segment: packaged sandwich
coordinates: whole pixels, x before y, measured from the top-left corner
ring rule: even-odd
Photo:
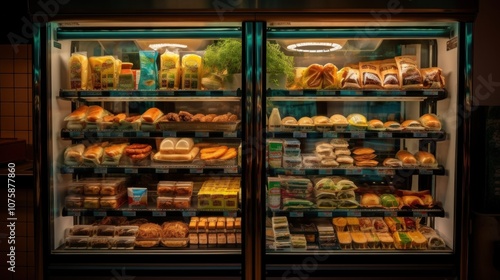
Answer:
[[[380,76],[379,63],[374,61],[370,61],[372,62],[360,62],[359,65],[359,69],[361,77],[361,83],[363,88],[368,89],[378,89],[382,88],[382,81]]]
[[[338,69],[335,65],[331,63],[328,63],[323,66],[322,77],[322,88],[325,89],[334,89],[338,87],[338,82],[337,73]]]
[[[423,81],[423,87],[426,88],[444,88],[445,84],[445,81],[441,68],[437,67],[431,67],[429,68],[424,68],[420,69]]]
[[[394,59],[390,59],[388,60],[384,60],[380,62],[379,68],[380,74],[382,81],[382,87],[386,89],[400,89],[399,72],[398,67]]]
[[[69,129],[80,130],[84,128],[86,123],[85,121],[88,111],[89,106],[85,105],[82,105],[76,109],[69,114],[64,118],[64,121],[68,123],[66,123],[66,128]]]
[[[339,83],[339,87],[342,89],[360,89],[361,87],[360,74],[360,70],[358,69],[353,68],[349,67],[344,67],[337,72],[337,74]]]
[[[402,89],[419,89],[423,88],[423,83],[422,76],[418,67],[417,61],[415,56],[396,56],[395,59],[399,71],[399,75],[400,85]]]
[[[80,89],[84,90],[87,89],[88,73],[88,60],[86,52],[76,52],[72,53],[69,61],[69,73],[70,89]]]
[[[322,65],[318,64],[311,64],[311,65],[307,67],[304,71],[302,75],[302,84],[304,89],[321,89],[323,85],[323,71],[324,67]]]

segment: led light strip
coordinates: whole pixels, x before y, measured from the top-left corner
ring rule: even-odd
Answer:
[[[292,51],[303,52],[319,53],[332,52],[338,50],[342,48],[342,46],[336,43],[320,42],[302,42],[304,43],[300,43],[292,44],[287,46],[287,49]],[[306,47],[316,47],[319,49],[313,49],[303,48]]]

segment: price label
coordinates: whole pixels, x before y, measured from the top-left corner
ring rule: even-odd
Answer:
[[[124,133],[123,135],[123,132],[111,132],[110,135],[110,137],[123,137]]]
[[[207,132],[195,132],[195,137],[200,138],[205,138],[209,137],[209,133]]]
[[[136,133],[137,137],[150,137],[150,133],[148,132],[141,131],[137,131]]]
[[[166,216],[166,212],[164,211],[153,211],[152,214],[153,217],[164,217]]]
[[[232,167],[228,168],[225,168],[224,171],[225,174],[231,174],[238,173],[238,171],[237,167]]]
[[[424,90],[423,95],[428,96],[434,96],[438,95],[438,92],[436,91],[425,91]]]
[[[332,169],[319,169],[318,171],[319,175],[332,175],[333,173]]]
[[[196,212],[194,211],[183,211],[182,214],[184,217],[191,217],[196,216]]]
[[[172,131],[163,131],[162,135],[164,136],[162,137],[176,137],[177,133],[176,135],[176,132]]]
[[[304,94],[303,91],[299,90],[295,91],[289,91],[289,94],[292,96],[300,96]]]
[[[169,173],[169,169],[163,168],[158,168],[154,171],[158,174],[167,174]]]
[[[365,138],[365,133],[363,132],[351,132],[351,138],[361,139]]]
[[[347,211],[347,216],[352,217],[361,217],[361,212],[357,211],[349,211],[348,213]]]
[[[99,168],[94,168],[94,173],[97,174],[106,174],[107,172],[107,168],[105,167],[97,167]]]
[[[318,218],[319,217],[322,217],[327,218],[332,217],[332,212],[325,211],[321,211],[317,213]]]
[[[202,168],[191,168],[190,171],[191,174],[199,174],[203,173],[204,169]]]
[[[135,217],[136,215],[136,211],[122,211],[122,215],[128,217]]]
[[[422,217],[426,216],[427,213],[422,211],[423,212],[419,211],[414,211],[413,213],[413,217]]]
[[[395,217],[397,216],[397,212],[395,211],[384,211],[384,216],[387,217]]]
[[[431,169],[420,169],[419,172],[419,174],[424,175],[431,175],[433,174],[433,170]]]
[[[62,173],[65,173],[70,174],[74,173],[74,168],[73,168],[66,167],[62,169]]]
[[[353,168],[348,168],[350,169],[346,169],[345,174],[348,175],[362,175],[362,169],[356,168],[357,169]]]
[[[224,211],[223,215],[226,217],[237,217],[237,213],[233,211]]]
[[[295,217],[295,218],[299,217],[303,217],[304,215],[304,213],[302,212],[292,211],[294,212],[290,212],[289,215],[291,217]]]
[[[81,212],[79,211],[67,211],[67,215],[70,216],[81,216]]]
[[[390,132],[378,132],[378,137],[381,138],[392,138],[392,133]]]
[[[332,132],[330,131],[328,132],[323,132],[323,138],[336,138],[338,137],[336,132]]]
[[[93,214],[95,217],[102,217],[107,216],[107,212],[105,211],[94,211]]]
[[[82,136],[80,131],[70,131],[69,134],[70,137],[73,138],[78,138]]]
[[[290,171],[292,172],[291,173],[294,175],[305,175],[305,170],[298,169],[294,169]]]
[[[111,136],[111,133],[106,131],[102,132],[97,133],[98,137],[105,138],[107,138]]]
[[[237,137],[237,133],[235,132],[224,132],[223,135],[223,137],[228,138],[235,138]]]
[[[305,138],[307,137],[307,133],[303,132],[293,132],[293,137],[296,138]]]
[[[395,175],[395,170],[391,169],[382,169],[378,170],[379,175],[388,175],[390,176]]]
[[[125,168],[124,171],[124,173],[129,174],[136,174],[138,173],[138,169],[136,168]]]
[[[428,133],[424,132],[414,132],[413,135],[415,138],[426,138],[428,137]]]

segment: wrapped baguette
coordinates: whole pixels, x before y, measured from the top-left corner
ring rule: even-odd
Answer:
[[[96,105],[90,105],[87,111],[86,118],[87,123],[92,122],[90,123],[94,123],[101,120],[104,116],[109,115],[110,113],[100,106]]]
[[[424,68],[420,69],[420,72],[422,76],[423,82],[423,87],[426,88],[444,88],[445,84],[445,80],[442,74],[442,72],[441,68],[435,67],[431,67],[429,68]]]
[[[399,74],[400,86],[403,90],[410,89],[419,89],[423,88],[423,82],[422,77],[420,71],[417,66],[416,56],[396,56],[395,60],[399,70]]]
[[[77,144],[67,147],[64,153],[64,163],[67,165],[78,165],[82,163],[83,159],[83,154],[85,150],[85,146],[82,144]]]

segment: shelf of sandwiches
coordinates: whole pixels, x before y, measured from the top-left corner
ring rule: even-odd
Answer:
[[[110,112],[99,105],[82,105],[64,117],[65,128],[71,132],[74,131],[140,131],[144,132],[171,131],[230,132],[234,132],[238,129],[240,122],[239,117],[235,114],[228,112],[224,114],[209,114],[197,113],[193,114],[186,111],[164,113],[163,111],[155,107],[149,108],[141,114],[130,115],[123,112],[115,113]],[[142,137],[146,137],[149,135],[137,132],[134,134]]]
[[[138,143],[120,142],[111,142],[105,141],[85,144],[81,143],[72,144],[64,150],[62,165],[60,169],[62,173],[123,173],[183,173],[198,174],[207,171],[228,174],[239,173],[238,159],[239,155],[239,147],[234,143],[195,142],[194,138],[167,137],[165,138],[153,139],[154,143],[142,141]]]
[[[92,90],[70,89],[62,89],[59,93],[59,97],[65,99],[83,99],[91,101],[96,99],[100,100],[117,101],[148,101],[152,98],[158,101],[170,101],[174,99],[177,101],[198,101],[208,96],[212,101],[225,101],[240,100],[242,94],[240,89],[236,90],[118,90]]]
[[[383,252],[399,250],[438,251],[449,250],[444,240],[433,228],[419,223],[421,218],[405,217],[358,217],[345,217],[306,219],[288,218],[284,216],[274,216],[266,220],[266,241],[267,253],[278,252],[295,252],[318,250],[341,250],[343,254],[347,251],[355,252],[364,251],[374,252],[378,251]]]
[[[422,191],[400,190],[393,187],[384,185],[359,187],[355,182],[347,177],[337,176],[315,176],[311,177],[291,176],[267,177],[267,205],[270,212],[293,217],[332,217],[341,216],[346,217],[350,216],[359,217],[391,217],[398,216],[421,217],[427,216],[444,217],[444,211],[439,202],[435,201],[429,190]]]
[[[217,250],[234,249],[239,249],[241,245],[241,217],[207,216],[194,216],[188,218],[188,223],[183,219],[173,218],[160,220],[152,218],[105,217],[90,224],[74,225],[65,230],[64,244],[60,248],[64,250],[160,250],[176,249],[176,253],[183,249]]]
[[[68,216],[136,216],[148,217],[157,216],[168,216],[177,212],[186,218],[200,212],[221,212],[225,216],[236,216],[239,210],[241,185],[239,177],[221,177],[208,179],[200,182],[186,181],[158,181],[154,186],[136,186],[124,177],[94,178],[90,177],[70,182],[67,187],[63,215]]]
[[[416,175],[444,175],[444,167],[439,165],[434,155],[427,151],[421,150],[414,152],[402,149],[393,154],[385,152],[379,154],[375,149],[368,146],[362,146],[350,147],[349,141],[342,138],[324,139],[320,139],[314,142],[314,147],[302,147],[303,143],[298,138],[276,138],[266,140],[266,155],[268,171],[271,176],[281,175],[394,175],[399,172]]]

